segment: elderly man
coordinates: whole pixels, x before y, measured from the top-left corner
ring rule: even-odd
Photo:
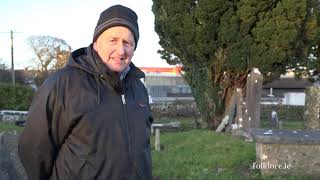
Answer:
[[[72,53],[66,66],[49,77],[39,89],[30,108],[27,124],[20,138],[19,147],[19,156],[30,180],[47,179],[85,180],[130,179],[152,179],[152,171],[150,141],[150,128],[152,121],[147,91],[140,80],[144,75],[131,61],[139,39],[139,31],[136,13],[129,8],[119,5],[115,5],[102,12],[94,32],[93,43],[89,47],[78,49]]]

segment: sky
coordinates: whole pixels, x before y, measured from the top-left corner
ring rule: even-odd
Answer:
[[[35,56],[26,42],[27,38],[34,35],[46,35],[56,37],[64,40],[75,50],[82,47],[87,47],[92,41],[93,32],[101,12],[112,5],[119,4],[127,6],[132,9],[137,13],[140,32],[140,37],[136,51],[132,61],[137,67],[167,67],[169,66],[160,56],[156,51],[162,48],[158,45],[159,38],[154,29],[154,15],[151,10],[152,6],[152,0],[141,0],[137,1],[131,0],[45,0],[0,0],[0,59],[11,68],[11,52],[10,31],[13,30],[14,60],[14,65],[15,69],[21,69],[32,66],[34,64],[32,60]]]

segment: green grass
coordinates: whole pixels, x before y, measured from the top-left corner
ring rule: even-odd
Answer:
[[[255,143],[246,142],[242,139],[230,135],[225,133],[215,133],[214,131],[199,129],[200,130],[193,129],[194,125],[194,120],[191,118],[161,118],[159,119],[155,119],[155,123],[161,123],[177,121],[181,122],[182,130],[184,131],[165,133],[161,133],[161,143],[164,148],[161,152],[155,152],[154,147],[152,151],[153,165],[153,175],[156,180],[213,180],[218,179],[227,180],[240,179],[249,180],[253,179],[272,180],[295,180],[306,179],[306,177],[297,177],[293,176],[287,177],[262,177],[259,170],[254,170],[250,168],[256,160],[255,149]],[[0,132],[5,131],[14,131],[21,132],[24,127],[19,127],[12,123],[0,123]],[[290,121],[290,123],[283,124],[287,127],[300,127],[302,123],[298,122]],[[152,148],[154,145],[154,137],[152,137]]]
[[[282,121],[282,129],[304,129],[304,122],[301,120],[285,120],[287,121]],[[271,124],[269,120],[265,119],[262,119],[261,122],[261,127],[264,128],[268,129],[271,128]]]
[[[304,129],[304,122],[302,121],[284,121],[283,123],[283,127],[286,129]]]
[[[194,130],[186,132],[161,134],[161,142],[164,146],[164,150],[160,152],[153,151],[153,175],[162,179],[167,179],[171,178],[176,179],[195,179],[230,178],[234,177],[238,174],[243,174],[244,176],[251,177],[258,176],[259,172],[255,171],[249,174],[250,163],[254,161],[255,157],[254,146],[253,144],[245,143],[243,140],[229,137],[224,134],[218,134],[212,131],[200,130]]]
[[[23,129],[23,127],[17,126],[13,123],[5,122],[0,122],[0,132],[7,131],[15,131],[19,133],[21,133]]]
[[[170,179],[196,180],[227,179],[266,179],[264,180],[275,179],[281,180],[288,179],[300,179],[303,177],[261,177],[259,170],[254,170],[250,168],[256,160],[255,149],[255,144],[243,140],[224,133],[217,133],[207,130],[193,130],[175,133],[161,133],[161,143],[165,149],[159,152],[152,150],[153,164],[153,176],[157,179],[165,180]],[[152,137],[152,147],[154,140]]]
[[[183,131],[190,130],[191,130],[195,128],[195,119],[192,117],[177,117],[173,118],[163,117],[158,117],[154,119],[154,123],[165,123],[177,121],[181,123],[181,128],[179,129]],[[301,120],[285,120],[283,121],[282,122],[282,128],[285,129],[304,129],[304,122]],[[261,128],[271,129],[271,124],[269,120],[267,119],[261,119]],[[201,126],[205,126],[205,123],[200,121],[202,120],[200,119],[198,119],[198,123],[202,124],[201,125]]]

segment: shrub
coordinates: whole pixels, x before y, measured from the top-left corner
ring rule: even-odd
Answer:
[[[30,86],[24,85],[18,85],[20,84],[13,85],[5,83],[0,83],[0,109],[20,110],[28,110],[29,107],[31,103],[33,97],[34,91]]]
[[[305,106],[301,106],[283,105],[261,105],[261,119],[264,119],[269,120],[271,116],[271,111],[274,110],[278,113],[278,119],[282,121],[303,121],[304,107]]]

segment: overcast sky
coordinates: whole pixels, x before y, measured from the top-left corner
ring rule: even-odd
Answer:
[[[162,67],[169,66],[164,60],[160,59],[160,55],[156,51],[161,48],[158,44],[159,39],[157,34],[154,31],[154,16],[151,10],[152,6],[152,0],[139,0],[137,1],[131,0],[45,0],[0,0],[0,58],[11,68],[10,34],[10,30],[14,30],[14,52],[15,68],[20,69],[26,67],[31,66],[34,55],[26,43],[26,39],[30,36],[35,35],[47,35],[63,39],[75,50],[79,48],[88,46],[91,42],[94,29],[101,12],[108,7],[115,4],[121,4],[129,7],[138,13],[138,21],[140,28],[140,39],[138,43],[138,47],[132,60],[138,67]]]

